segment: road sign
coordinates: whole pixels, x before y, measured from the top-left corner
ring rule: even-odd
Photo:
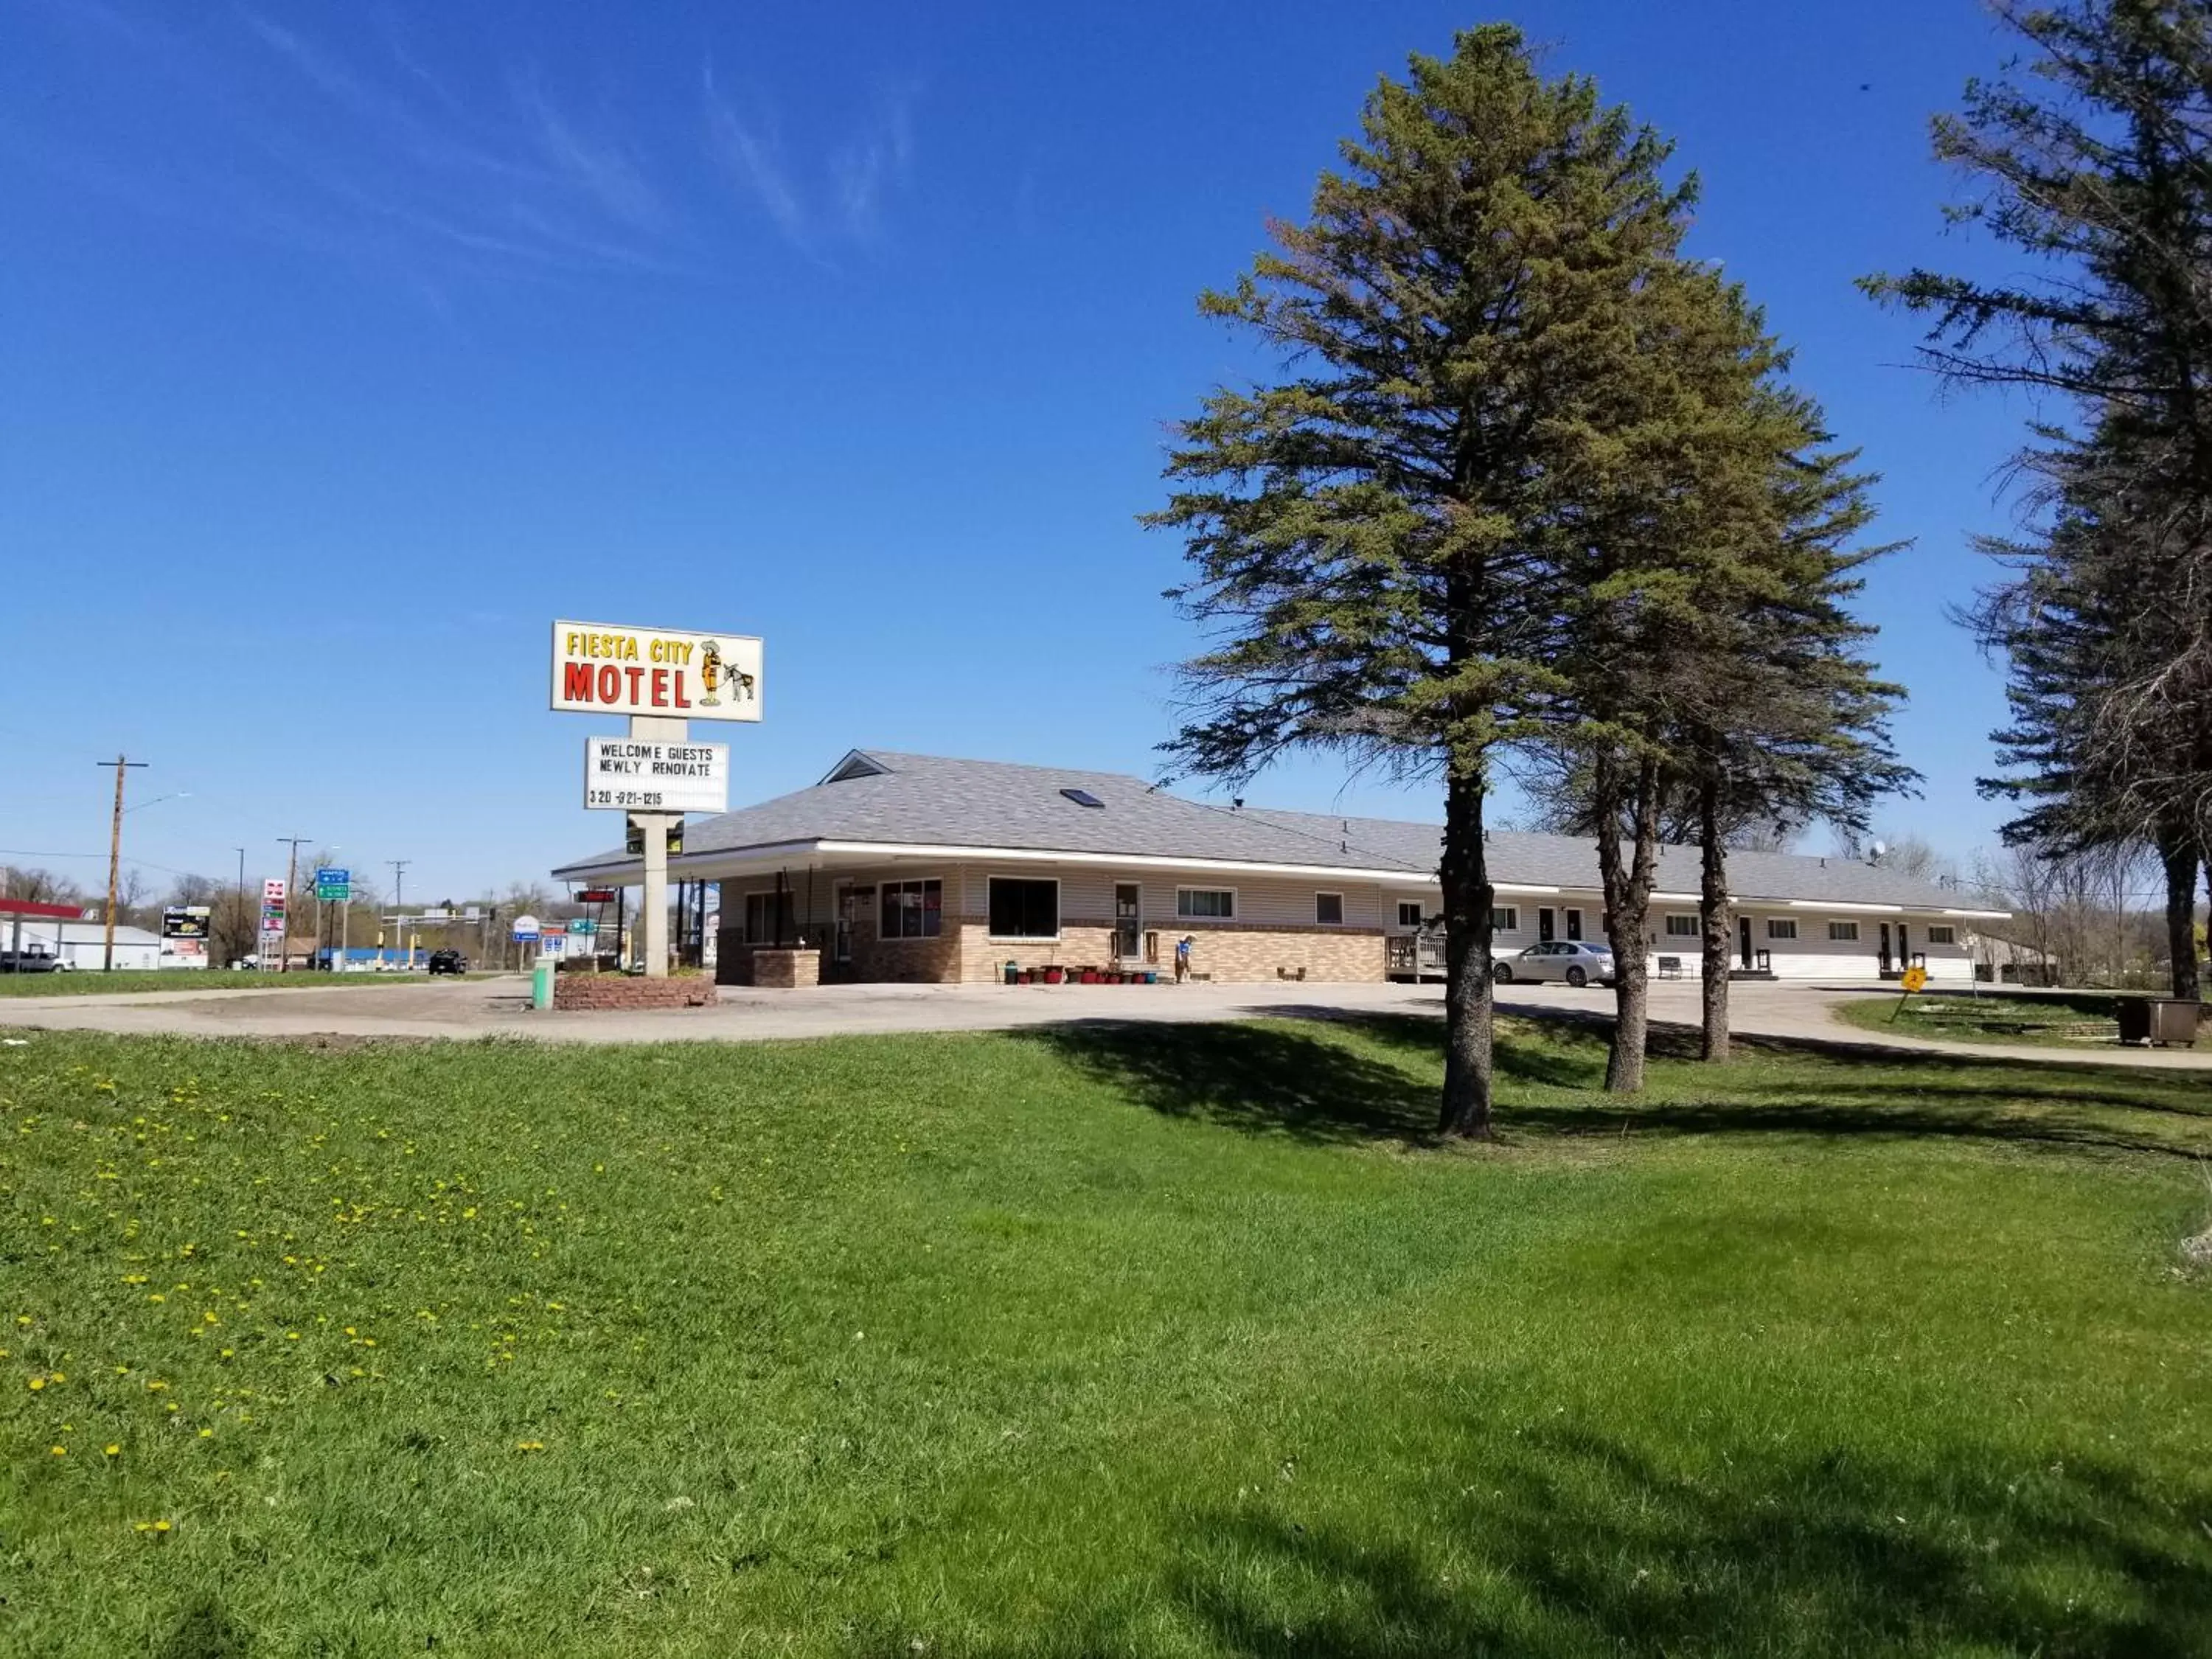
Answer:
[[[1904,991],[1908,994],[1916,994],[1923,990],[1928,982],[1929,976],[1925,968],[1917,963],[1906,968],[1902,974],[1899,981]]]
[[[335,867],[318,867],[313,873],[317,900],[324,902],[349,902],[350,896],[350,873],[349,869]]]
[[[513,939],[517,942],[526,943],[538,939],[540,935],[540,924],[537,918],[526,913],[515,917],[511,925]]]
[[[762,718],[763,646],[756,637],[558,621],[552,623],[551,708],[559,710],[686,719],[757,721]]]
[[[728,806],[729,751],[726,744],[647,741],[623,738],[586,738],[584,804],[586,808],[678,812],[723,812]]]

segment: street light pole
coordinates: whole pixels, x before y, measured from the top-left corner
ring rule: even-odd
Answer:
[[[100,761],[96,765],[115,769],[115,787],[111,836],[111,855],[108,878],[104,938],[103,971],[112,971],[116,911],[118,896],[120,840],[124,810],[125,770],[145,768],[149,763],[131,762],[120,753],[113,762]],[[58,939],[65,924],[57,927]]]

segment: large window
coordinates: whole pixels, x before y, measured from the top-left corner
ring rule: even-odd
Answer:
[[[1492,927],[1494,933],[1515,933],[1520,929],[1517,907],[1497,907],[1492,910]]]
[[[795,936],[793,923],[793,894],[787,890],[780,895],[771,890],[748,893],[744,898],[744,938],[747,944],[776,945],[791,942]]]
[[[1315,904],[1316,926],[1340,926],[1344,920],[1344,902],[1342,894],[1335,892],[1316,892]]]
[[[1700,934],[1699,919],[1695,914],[1669,913],[1664,918],[1664,934],[1671,938],[1698,938]]]
[[[1956,943],[1956,929],[1952,924],[1930,924],[1926,929],[1927,942],[1932,945],[1951,945]]]
[[[1398,925],[1402,928],[1419,929],[1423,924],[1423,908],[1419,901],[1400,901],[1397,906]]]
[[[1233,890],[1179,888],[1177,891],[1177,915],[1180,919],[1231,920],[1236,915],[1236,895]]]
[[[1796,918],[1768,917],[1765,925],[1765,935],[1771,940],[1794,940],[1798,937],[1797,924]]]
[[[880,908],[879,937],[884,940],[939,937],[941,930],[941,881],[933,878],[883,882],[879,888]]]
[[[988,926],[993,939],[1054,939],[1059,936],[1059,883],[1054,879],[992,877],[988,882]]]
[[[1831,920],[1828,923],[1828,938],[1831,942],[1857,942],[1860,937],[1859,924],[1856,920]]]

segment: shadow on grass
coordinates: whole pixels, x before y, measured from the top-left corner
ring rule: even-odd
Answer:
[[[1654,1031],[1652,1084],[1639,1097],[1604,1095],[1602,1025],[1580,1021],[1506,1024],[1494,1048],[1501,1131],[1570,1136],[1637,1131],[1686,1134],[1792,1134],[1825,1137],[1944,1138],[2188,1157],[2212,1154],[2212,1091],[2189,1073],[2093,1073],[2008,1060],[1773,1038],[1739,1039],[1737,1063],[1715,1068],[1694,1065],[1695,1032]],[[1158,1112],[1318,1143],[1432,1140],[1441,1034],[1437,1020],[1417,1015],[1312,1011],[1291,1005],[1271,1012],[1285,1024],[1165,1025],[1080,1021],[1021,1033]]]
[[[1165,1115],[1190,1118],[1316,1143],[1423,1139],[1433,1131],[1437,1109],[1436,1089],[1399,1067],[1316,1034],[1276,1026],[1235,1023],[1201,1025],[1086,1022],[1031,1028],[1010,1035],[1043,1044],[1059,1056]],[[1433,1047],[1438,1029],[1433,1022],[1410,1021],[1427,1027]],[[1281,1017],[1299,1018],[1301,1012],[1285,1008]]]
[[[1487,1437],[1437,1476],[1402,1522],[1367,1530],[1298,1516],[1300,1503],[1287,1492],[1266,1505],[1192,1515],[1172,1538],[1162,1577],[1069,1623],[981,1652],[1076,1654],[1150,1651],[1164,1610],[1196,1651],[1231,1656],[1362,1659],[1405,1654],[2046,1652],[2172,1659],[2205,1652],[2212,1553],[2197,1526],[2212,1492],[2152,1492],[2134,1472],[2095,1462],[2025,1469],[1996,1455],[1954,1448],[1923,1464],[1873,1466],[1841,1451],[1734,1458],[1695,1474],[1660,1465],[1626,1443],[1565,1426]]]

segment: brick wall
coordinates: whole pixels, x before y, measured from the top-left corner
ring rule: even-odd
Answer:
[[[714,984],[702,977],[689,976],[658,979],[618,975],[556,974],[554,984],[554,1007],[560,1011],[593,1011],[664,1009],[712,1005],[716,997]]]
[[[1051,966],[1107,968],[1113,963],[1113,931],[1109,923],[1063,921],[1059,941],[1012,942],[990,939],[987,917],[959,917],[962,977],[967,982],[1001,982],[1006,962],[1011,959],[1024,969]]]
[[[1266,927],[1246,925],[1212,926],[1188,921],[1160,931],[1163,966],[1172,969],[1174,942],[1187,933],[1193,939],[1192,972],[1224,982],[1275,981],[1286,969],[1292,976],[1303,966],[1308,981],[1327,982],[1380,982],[1385,978],[1383,936],[1382,929]]]

